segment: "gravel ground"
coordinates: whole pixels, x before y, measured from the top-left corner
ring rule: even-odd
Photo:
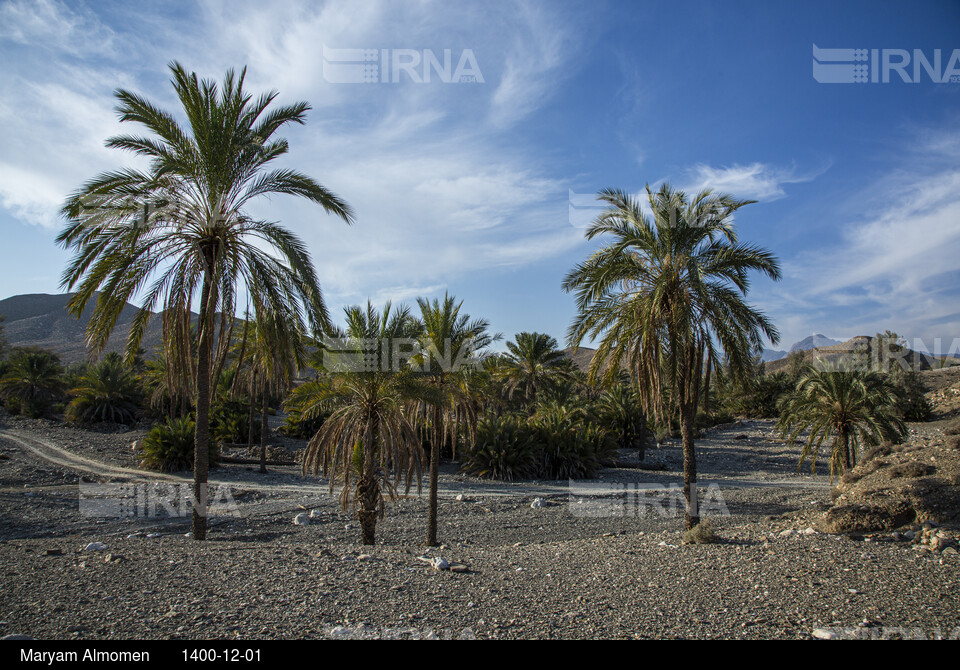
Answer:
[[[715,431],[699,443],[700,480],[720,541],[712,545],[682,545],[675,490],[636,492],[636,485],[676,486],[679,482],[679,446],[671,442],[648,456],[665,470],[641,471],[626,453],[619,468],[605,470],[601,479],[571,488],[564,482],[493,484],[456,476],[453,465],[442,474],[439,549],[424,549],[426,497],[412,495],[390,505],[375,547],[360,546],[358,525],[328,494],[324,482],[278,466],[266,477],[245,466],[222,467],[211,479],[229,484],[221,498],[230,513],[213,518],[209,541],[200,544],[185,537],[188,520],[169,516],[95,517],[79,513],[80,486],[134,480],[112,472],[94,473],[52,463],[21,444],[25,434],[113,467],[130,467],[129,446],[138,434],[83,431],[52,422],[33,422],[0,416],[0,558],[4,584],[0,597],[0,635],[24,634],[41,639],[415,637],[536,638],[665,638],[956,637],[960,635],[959,556],[918,550],[888,533],[854,539],[817,533],[810,528],[830,503],[829,479],[796,471],[797,451],[773,439],[769,422],[744,423]],[[462,571],[436,570],[422,558],[442,557]],[[312,524],[294,525],[294,515],[313,510]],[[602,506],[586,493],[613,493]],[[99,550],[84,548],[94,541],[106,546]]]

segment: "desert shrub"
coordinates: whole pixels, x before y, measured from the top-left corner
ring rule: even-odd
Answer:
[[[685,531],[683,535],[683,544],[710,544],[717,543],[719,539],[712,522],[708,519],[704,519],[698,524],[692,528]]]
[[[189,469],[194,462],[195,424],[192,418],[174,418],[154,427],[140,443],[143,465],[151,469],[167,472]],[[215,465],[219,459],[219,450],[215,441],[211,440],[209,448],[210,466]]]
[[[500,417],[489,417],[481,420],[478,424],[475,444],[468,454],[464,462],[463,469],[466,473],[480,477],[509,481],[536,477],[538,472],[538,463],[534,449],[534,433],[522,418],[512,415],[507,415]]]
[[[890,441],[886,441],[869,449],[865,455],[864,460],[870,461],[887,456],[899,450],[899,445],[893,445]]]
[[[889,476],[892,478],[911,478],[922,477],[931,473],[934,469],[933,467],[914,461],[892,466],[889,470]]]
[[[101,422],[110,422],[131,424],[135,422],[140,394],[138,381],[131,371],[125,367],[118,356],[107,358],[96,365],[86,369],[71,392],[73,399],[66,408],[66,418],[70,421],[82,423]]]
[[[250,406],[248,402],[237,400],[229,400],[216,403],[211,409],[210,417],[211,435],[212,439],[219,443],[246,444],[249,438],[250,418]],[[255,416],[253,424],[253,436],[255,443],[260,441],[261,423]]]

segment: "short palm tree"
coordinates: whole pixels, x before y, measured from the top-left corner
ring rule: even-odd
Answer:
[[[327,374],[296,388],[287,402],[308,418],[335,409],[306,447],[302,472],[316,474],[322,471],[329,479],[331,493],[339,480],[342,486],[340,500],[345,511],[352,504],[357,513],[364,545],[374,545],[377,520],[385,516],[385,497],[396,495],[395,481],[403,477],[408,491],[415,477],[420,489],[423,453],[419,434],[407,417],[406,408],[420,397],[422,390],[415,376],[404,370],[394,371],[374,353],[375,365],[350,365],[342,368],[324,358]],[[408,309],[393,310],[388,302],[381,312],[368,305],[366,312],[359,307],[347,308],[347,328],[338,339],[352,349],[380,353],[382,342],[411,336],[413,322]]]
[[[514,342],[506,342],[508,352],[499,359],[499,377],[504,384],[503,389],[508,398],[513,399],[515,392],[519,390],[525,403],[535,403],[540,392],[554,388],[558,382],[570,379],[574,368],[572,362],[559,347],[556,339],[547,334],[534,332],[521,332],[516,335]]]
[[[458,437],[463,433],[470,444],[475,440],[477,421],[478,399],[472,391],[468,370],[479,361],[479,353],[501,336],[488,333],[489,323],[482,319],[473,319],[462,311],[462,301],[458,302],[453,296],[445,294],[443,301],[420,298],[418,302],[421,314],[420,347],[423,353],[417,360],[426,368],[426,377],[429,393],[421,397],[417,414],[419,426],[427,428],[430,444],[430,488],[429,492],[427,546],[438,546],[438,502],[439,464],[442,448],[449,445],[455,458]]]
[[[578,313],[567,334],[570,345],[577,346],[586,338],[600,340],[589,371],[592,381],[600,375],[612,383],[625,363],[645,411],[659,421],[670,415],[665,396],[679,409],[683,441],[685,494],[688,502],[685,526],[690,529],[699,523],[694,497],[696,489],[696,455],[694,447],[694,423],[706,361],[716,367],[721,349],[733,374],[744,374],[753,353],[761,348],[764,336],[776,343],[780,336],[768,318],[745,302],[751,270],[779,280],[779,261],[767,250],[739,242],[731,218],[736,211],[750,202],[704,190],[691,198],[665,184],[658,191],[646,190],[650,214],[645,213],[640,201],[619,190],[605,189],[597,197],[608,206],[584,233],[588,239],[605,238],[606,243],[567,275],[562,287],[575,294]]]
[[[47,351],[36,349],[21,349],[10,356],[8,368],[0,380],[0,399],[14,399],[19,405],[19,410],[31,416],[40,416],[47,412],[50,406],[63,393],[63,369],[56,355]]]
[[[89,368],[76,387],[70,390],[73,398],[67,407],[66,416],[70,420],[82,423],[97,422],[134,423],[139,406],[140,391],[137,379],[131,370],[124,364],[119,355],[111,353],[96,365]]]
[[[313,267],[303,242],[276,223],[250,217],[244,209],[257,198],[278,193],[304,197],[349,223],[353,217],[347,205],[311,178],[292,169],[272,167],[273,161],[288,151],[287,141],[274,135],[287,124],[303,124],[309,105],[303,102],[271,108],[276,91],[254,98],[244,90],[245,69],[238,75],[229,70],[220,86],[172,63],[172,82],[188,125],[182,128],[174,116],[131,91],[116,91],[120,121],[140,124],[150,136],[124,135],[107,140],[108,147],[131,151],[150,160],[148,171],[127,168],[97,176],[69,197],[61,211],[68,224],[56,239],[75,254],[63,275],[63,286],[77,290],[69,308],[78,317],[91,300],[97,302],[86,335],[93,350],[102,350],[124,304],[139,294],[141,306],[127,340],[128,357],[138,349],[148,320],[157,307],[163,310],[165,340],[173,344],[183,369],[193,370],[196,421],[194,539],[205,539],[210,401],[231,340],[238,290],[244,288],[254,304],[266,307],[302,331],[305,318],[313,328],[323,328],[329,321]],[[194,304],[199,311],[195,368],[189,333]]]
[[[839,369],[810,367],[801,376],[794,392],[783,398],[777,429],[793,443],[805,432],[810,431],[801,453],[799,467],[809,458],[814,472],[820,451],[825,443],[829,444],[829,469],[832,481],[835,475],[841,475],[854,467],[864,449],[887,440],[900,440],[906,435],[906,427],[898,411],[899,396],[897,388],[883,374],[857,369]]]
[[[306,358],[305,340],[302,334],[279,319],[267,309],[263,309],[258,319],[245,322],[238,363],[238,369],[246,365],[245,373],[250,395],[250,412],[252,416],[255,394],[259,392],[261,401],[260,472],[266,472],[266,442],[268,430],[269,403],[271,394],[287,390],[293,385],[297,372],[303,365]],[[252,437],[253,424],[251,415],[249,430]]]
[[[619,448],[624,449],[633,448],[637,449],[640,460],[644,458],[645,452],[647,429],[647,420],[642,408],[642,403],[638,393],[627,384],[618,383],[604,392],[598,400],[598,414],[603,426],[607,428],[615,435]]]

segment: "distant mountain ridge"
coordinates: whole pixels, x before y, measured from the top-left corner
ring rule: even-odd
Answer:
[[[33,346],[43,348],[57,353],[65,364],[88,360],[90,356],[85,340],[85,331],[93,311],[94,298],[79,319],[67,313],[67,304],[74,294],[24,294],[0,300],[0,315],[4,316],[4,334],[8,347],[20,347]],[[138,308],[128,303],[123,309],[110,337],[105,351],[123,352],[127,337]],[[149,354],[162,343],[162,322],[158,314],[149,320],[141,347]]]
[[[788,351],[767,349],[763,349],[761,356],[761,360],[765,362],[770,362],[786,358],[791,352],[799,350],[804,351],[808,351],[817,347],[837,345],[842,343],[841,341],[832,339],[820,334],[814,334],[803,339],[793,344]]]

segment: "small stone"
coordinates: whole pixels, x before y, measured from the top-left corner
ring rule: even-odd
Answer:
[[[837,634],[833,631],[826,629],[816,629],[811,633],[815,639],[830,640],[837,639]]]
[[[91,542],[84,547],[83,551],[104,551],[108,548],[104,543],[98,542]]]
[[[105,557],[104,563],[117,563],[127,560],[123,556],[116,554],[108,553]]]
[[[60,549],[46,549],[43,553],[44,556],[59,556],[63,554],[63,551]]]
[[[311,517],[306,513],[300,513],[295,516],[293,520],[293,525],[310,525],[311,521]]]
[[[310,511],[309,516],[310,519],[317,519],[321,518],[322,514],[320,510],[314,509]]]
[[[374,557],[370,554],[361,554],[356,557],[357,562],[358,561],[364,562],[373,560]]]
[[[533,509],[539,509],[543,508],[547,506],[545,499],[538,497],[533,500],[530,506]]]

